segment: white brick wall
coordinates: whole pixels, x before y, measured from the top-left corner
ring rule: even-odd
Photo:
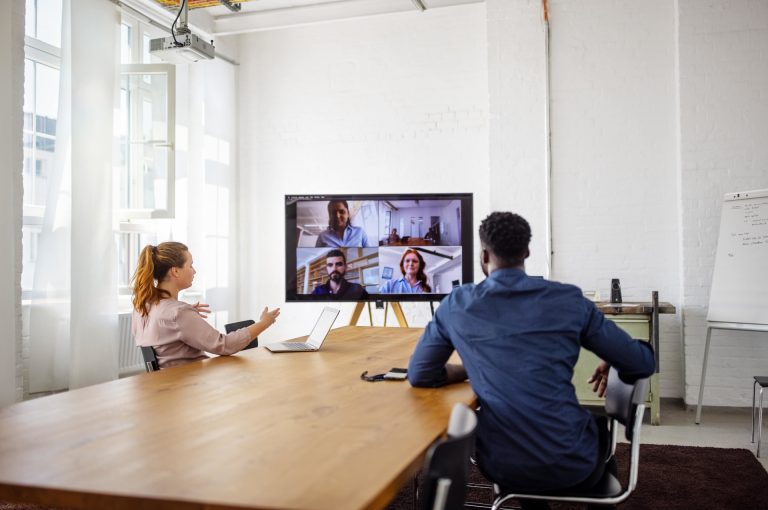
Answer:
[[[0,69],[4,69],[0,76],[0,126],[0,237],[3,247],[0,251],[0,407],[21,399],[22,394],[21,365],[20,275],[21,269],[21,192],[23,75],[24,0],[0,1]]]
[[[661,0],[639,2],[625,1],[551,2],[552,120],[552,161],[553,263],[555,279],[572,282],[586,289],[596,289],[608,299],[611,278],[620,278],[624,301],[649,301],[653,290],[659,290],[660,300],[680,304],[680,266],[677,201],[674,13],[672,2]],[[681,340],[680,315],[662,317],[660,336],[661,391],[663,396],[679,396],[682,392]]]
[[[768,0],[723,0],[719,1],[679,0],[680,112],[681,139],[680,143],[683,275],[685,359],[685,400],[690,403],[697,403],[706,328],[706,317],[718,232],[722,195],[727,192],[768,187],[768,97],[765,92],[768,88]],[[768,375],[768,334],[715,331],[712,338],[704,403],[711,405],[751,405],[752,375]]]
[[[487,121],[488,101],[485,5],[476,5],[401,13],[251,34],[240,38],[240,159],[242,196],[250,197],[244,208],[242,239],[249,239],[240,273],[244,275],[243,314],[284,303],[283,218],[285,193],[474,192],[476,221],[488,211],[488,152]],[[265,342],[307,333],[314,319],[313,304],[285,305],[280,321],[261,336]],[[427,303],[410,303],[403,307],[412,325],[425,325],[430,313]],[[353,305],[344,305],[339,323],[347,322]]]
[[[528,220],[532,228],[531,255],[525,266],[530,274],[550,276],[547,260],[549,222],[547,197],[545,116],[546,102],[546,64],[544,59],[545,45],[544,33],[539,2],[499,0],[487,0],[488,24],[488,72],[490,103],[490,170],[491,210],[509,210],[520,214]]]

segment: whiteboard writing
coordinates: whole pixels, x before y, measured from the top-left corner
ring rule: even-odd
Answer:
[[[723,203],[720,228],[707,319],[711,321],[757,324],[768,324],[768,189],[759,191],[727,194]]]

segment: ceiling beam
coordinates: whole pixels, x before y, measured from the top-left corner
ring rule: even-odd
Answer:
[[[245,11],[235,14],[227,14],[215,17],[213,23],[213,29],[214,35],[225,35],[238,34],[328,22],[359,17],[405,12],[415,13],[413,0],[338,0],[319,4],[262,10],[253,10]],[[485,0],[429,0],[429,7],[430,11],[440,7],[448,7],[464,4],[481,3]]]

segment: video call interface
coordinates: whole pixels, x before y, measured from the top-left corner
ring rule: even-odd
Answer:
[[[323,199],[302,199],[288,196],[286,200],[288,242],[295,251],[295,262],[288,260],[289,267],[295,267],[295,275],[289,275],[287,296],[295,295],[298,300],[375,300],[386,295],[410,296],[414,300],[421,294],[446,294],[463,283],[462,212],[462,197],[359,200],[330,196]]]

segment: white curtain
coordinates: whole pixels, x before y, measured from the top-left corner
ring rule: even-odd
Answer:
[[[56,168],[51,176],[34,278],[34,288],[29,317],[30,347],[29,393],[80,387],[116,378],[118,373],[117,342],[118,332],[117,315],[116,251],[112,207],[112,121],[116,89],[119,15],[114,4],[100,0],[64,0],[63,15],[61,84],[57,127]]]
[[[238,280],[235,275],[237,265],[236,220],[237,207],[236,184],[237,170],[236,157],[237,109],[236,68],[219,58],[186,66],[177,66],[177,124],[176,163],[177,167],[176,216],[173,235],[189,246],[194,258],[197,271],[194,286],[182,294],[182,299],[192,302],[202,300],[211,305],[212,311],[209,322],[222,331],[225,323],[251,318],[257,319],[259,310],[240,310],[236,291]]]

